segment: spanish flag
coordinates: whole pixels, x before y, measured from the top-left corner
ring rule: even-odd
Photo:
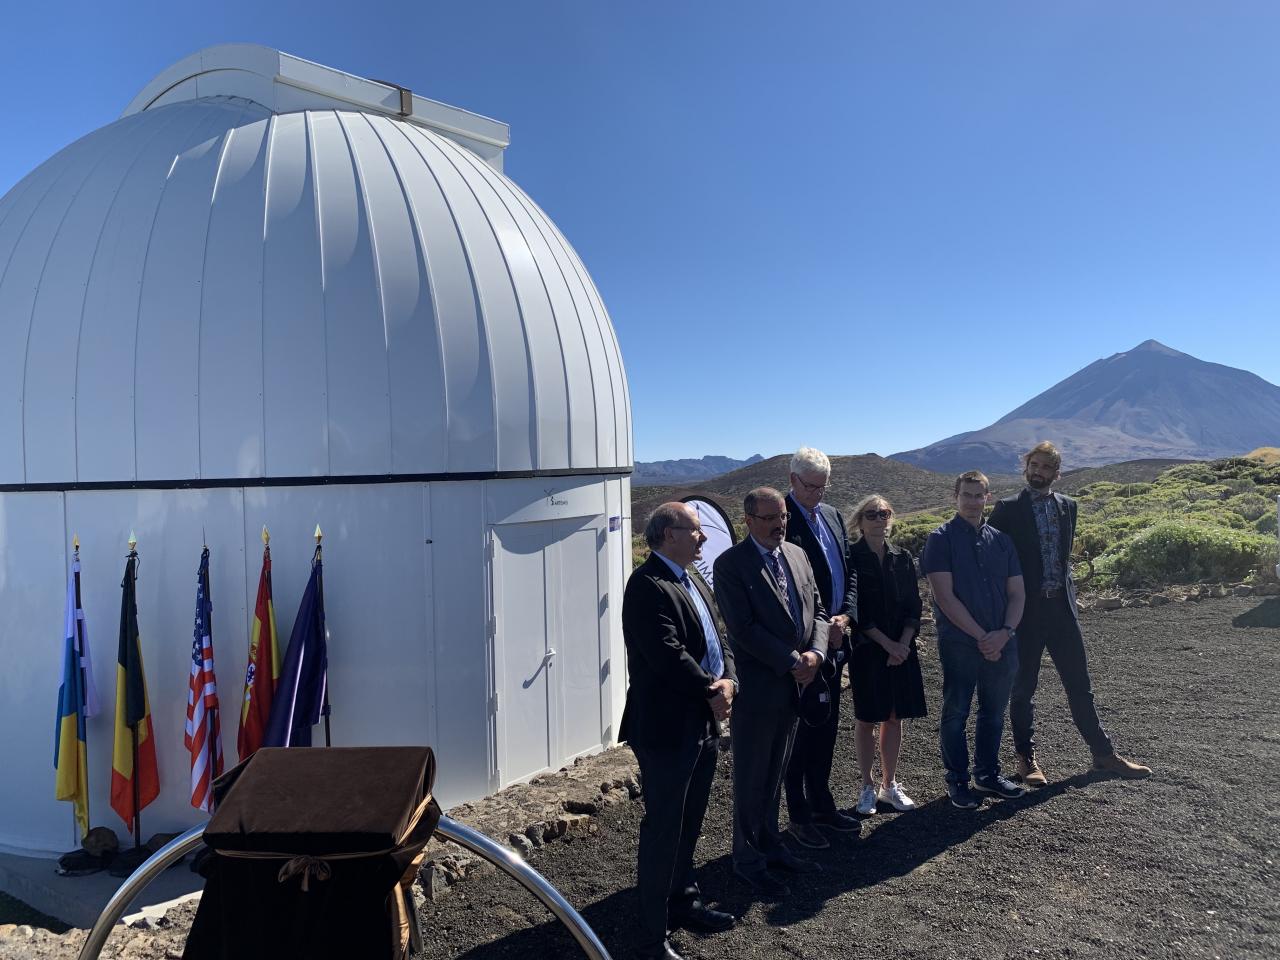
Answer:
[[[159,782],[154,736],[147,693],[137,618],[136,591],[136,550],[128,555],[123,583],[116,684],[116,698],[112,773],[110,802],[112,807],[130,827],[134,827],[137,814],[159,795]]]
[[[244,761],[262,745],[271,711],[275,691],[279,681],[280,669],[276,622],[272,595],[271,560],[267,530],[263,528],[264,551],[251,634],[237,741],[239,760]]]

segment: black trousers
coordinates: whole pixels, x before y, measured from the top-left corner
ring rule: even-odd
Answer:
[[[1022,621],[1018,627],[1019,667],[1010,698],[1009,717],[1015,748],[1019,754],[1030,755],[1035,748],[1034,709],[1033,699],[1037,688],[1043,653],[1047,650],[1062,681],[1074,723],[1096,759],[1113,753],[1111,740],[1102,726],[1095,706],[1082,635],[1076,618],[1072,613],[1069,600],[1064,592],[1056,597],[1028,596]]]
[[[822,723],[811,727],[802,717],[798,724],[784,778],[784,784],[789,816],[792,823],[806,824],[811,822],[815,814],[836,813],[837,807],[829,786],[839,722],[841,682],[844,663],[842,662],[829,669],[824,665],[823,677],[829,692],[830,716]],[[820,691],[805,691],[811,695]]]
[[[666,937],[669,901],[685,906],[699,895],[693,869],[693,854],[700,832],[716,767],[717,739],[708,739],[669,746],[653,747],[631,744],[640,766],[645,813],[640,825],[637,876],[639,900],[639,927],[636,943],[642,947],[659,945]]]

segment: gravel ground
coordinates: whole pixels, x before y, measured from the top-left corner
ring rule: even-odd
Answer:
[[[1154,766],[1154,778],[1134,783],[1091,776],[1088,751],[1071,725],[1059,682],[1047,662],[1038,699],[1042,758],[1051,785],[1017,801],[989,801],[977,813],[954,810],[946,801],[936,738],[941,676],[930,645],[924,665],[931,716],[907,725],[900,777],[921,808],[869,817],[860,840],[834,838],[831,850],[814,853],[825,869],[819,876],[789,879],[794,894],[781,904],[755,902],[730,873],[730,783],[727,757],[722,760],[698,852],[703,891],[741,919],[733,931],[709,937],[678,932],[676,947],[689,958],[756,958],[870,955],[884,958],[1101,957],[1235,958],[1280,956],[1280,892],[1275,881],[1280,826],[1280,713],[1272,687],[1280,672],[1280,599],[1234,598],[1085,615],[1085,632],[1101,715],[1121,752]],[[578,956],[574,943],[531,896],[501,874],[465,881],[423,911],[427,957],[512,958]],[[616,958],[627,956],[635,906],[632,888],[641,804],[606,808],[597,833],[536,850],[532,863],[576,905]],[[849,711],[844,711],[832,788],[851,808],[858,783]]]
[[[679,932],[675,944],[690,959],[873,956],[893,960],[913,958],[1280,958],[1280,887],[1276,881],[1280,804],[1280,715],[1272,688],[1280,672],[1280,599],[1232,598],[1085,615],[1085,629],[1102,717],[1122,752],[1154,766],[1155,777],[1138,783],[1096,778],[1087,773],[1090,756],[1072,727],[1053,667],[1046,664],[1039,698],[1043,763],[1052,783],[1019,801],[989,802],[978,812],[955,811],[946,801],[936,742],[940,677],[931,646],[926,649],[925,672],[932,716],[907,726],[900,777],[921,807],[910,814],[882,813],[868,820],[862,840],[834,837],[831,850],[817,852],[823,874],[790,880],[794,895],[780,904],[755,902],[729,872],[730,784],[727,757],[722,760],[698,853],[703,891],[741,919],[733,931],[708,937]],[[442,900],[424,905],[422,916],[428,957],[480,960],[582,956],[563,928],[515,882],[495,873],[458,882]],[[575,904],[618,960],[628,957],[634,917],[633,876],[641,803],[626,802],[601,810],[595,831],[536,849],[531,862]],[[180,905],[154,929],[113,932],[103,957],[166,960],[179,957],[194,905]],[[0,924],[0,959],[59,960],[76,956],[83,932],[62,936]],[[844,723],[833,780],[837,795],[852,807],[858,782],[849,721]]]

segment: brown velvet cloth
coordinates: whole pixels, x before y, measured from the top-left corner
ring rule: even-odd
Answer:
[[[203,836],[212,853],[205,866],[206,886],[183,956],[185,960],[241,960],[245,958],[402,958],[407,951],[405,896],[425,846],[442,814],[431,794],[436,769],[431,749],[424,747],[378,747],[370,748],[263,748],[214,782],[216,811]]]

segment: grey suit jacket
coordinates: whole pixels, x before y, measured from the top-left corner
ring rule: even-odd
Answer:
[[[812,650],[825,659],[827,645],[827,618],[808,557],[802,549],[784,541],[781,548],[799,597],[802,612],[801,639],[797,642],[789,602],[778,588],[753,539],[749,536],[719,556],[714,565],[714,591],[721,614],[726,623],[744,688],[753,669],[786,678],[803,651]]]

